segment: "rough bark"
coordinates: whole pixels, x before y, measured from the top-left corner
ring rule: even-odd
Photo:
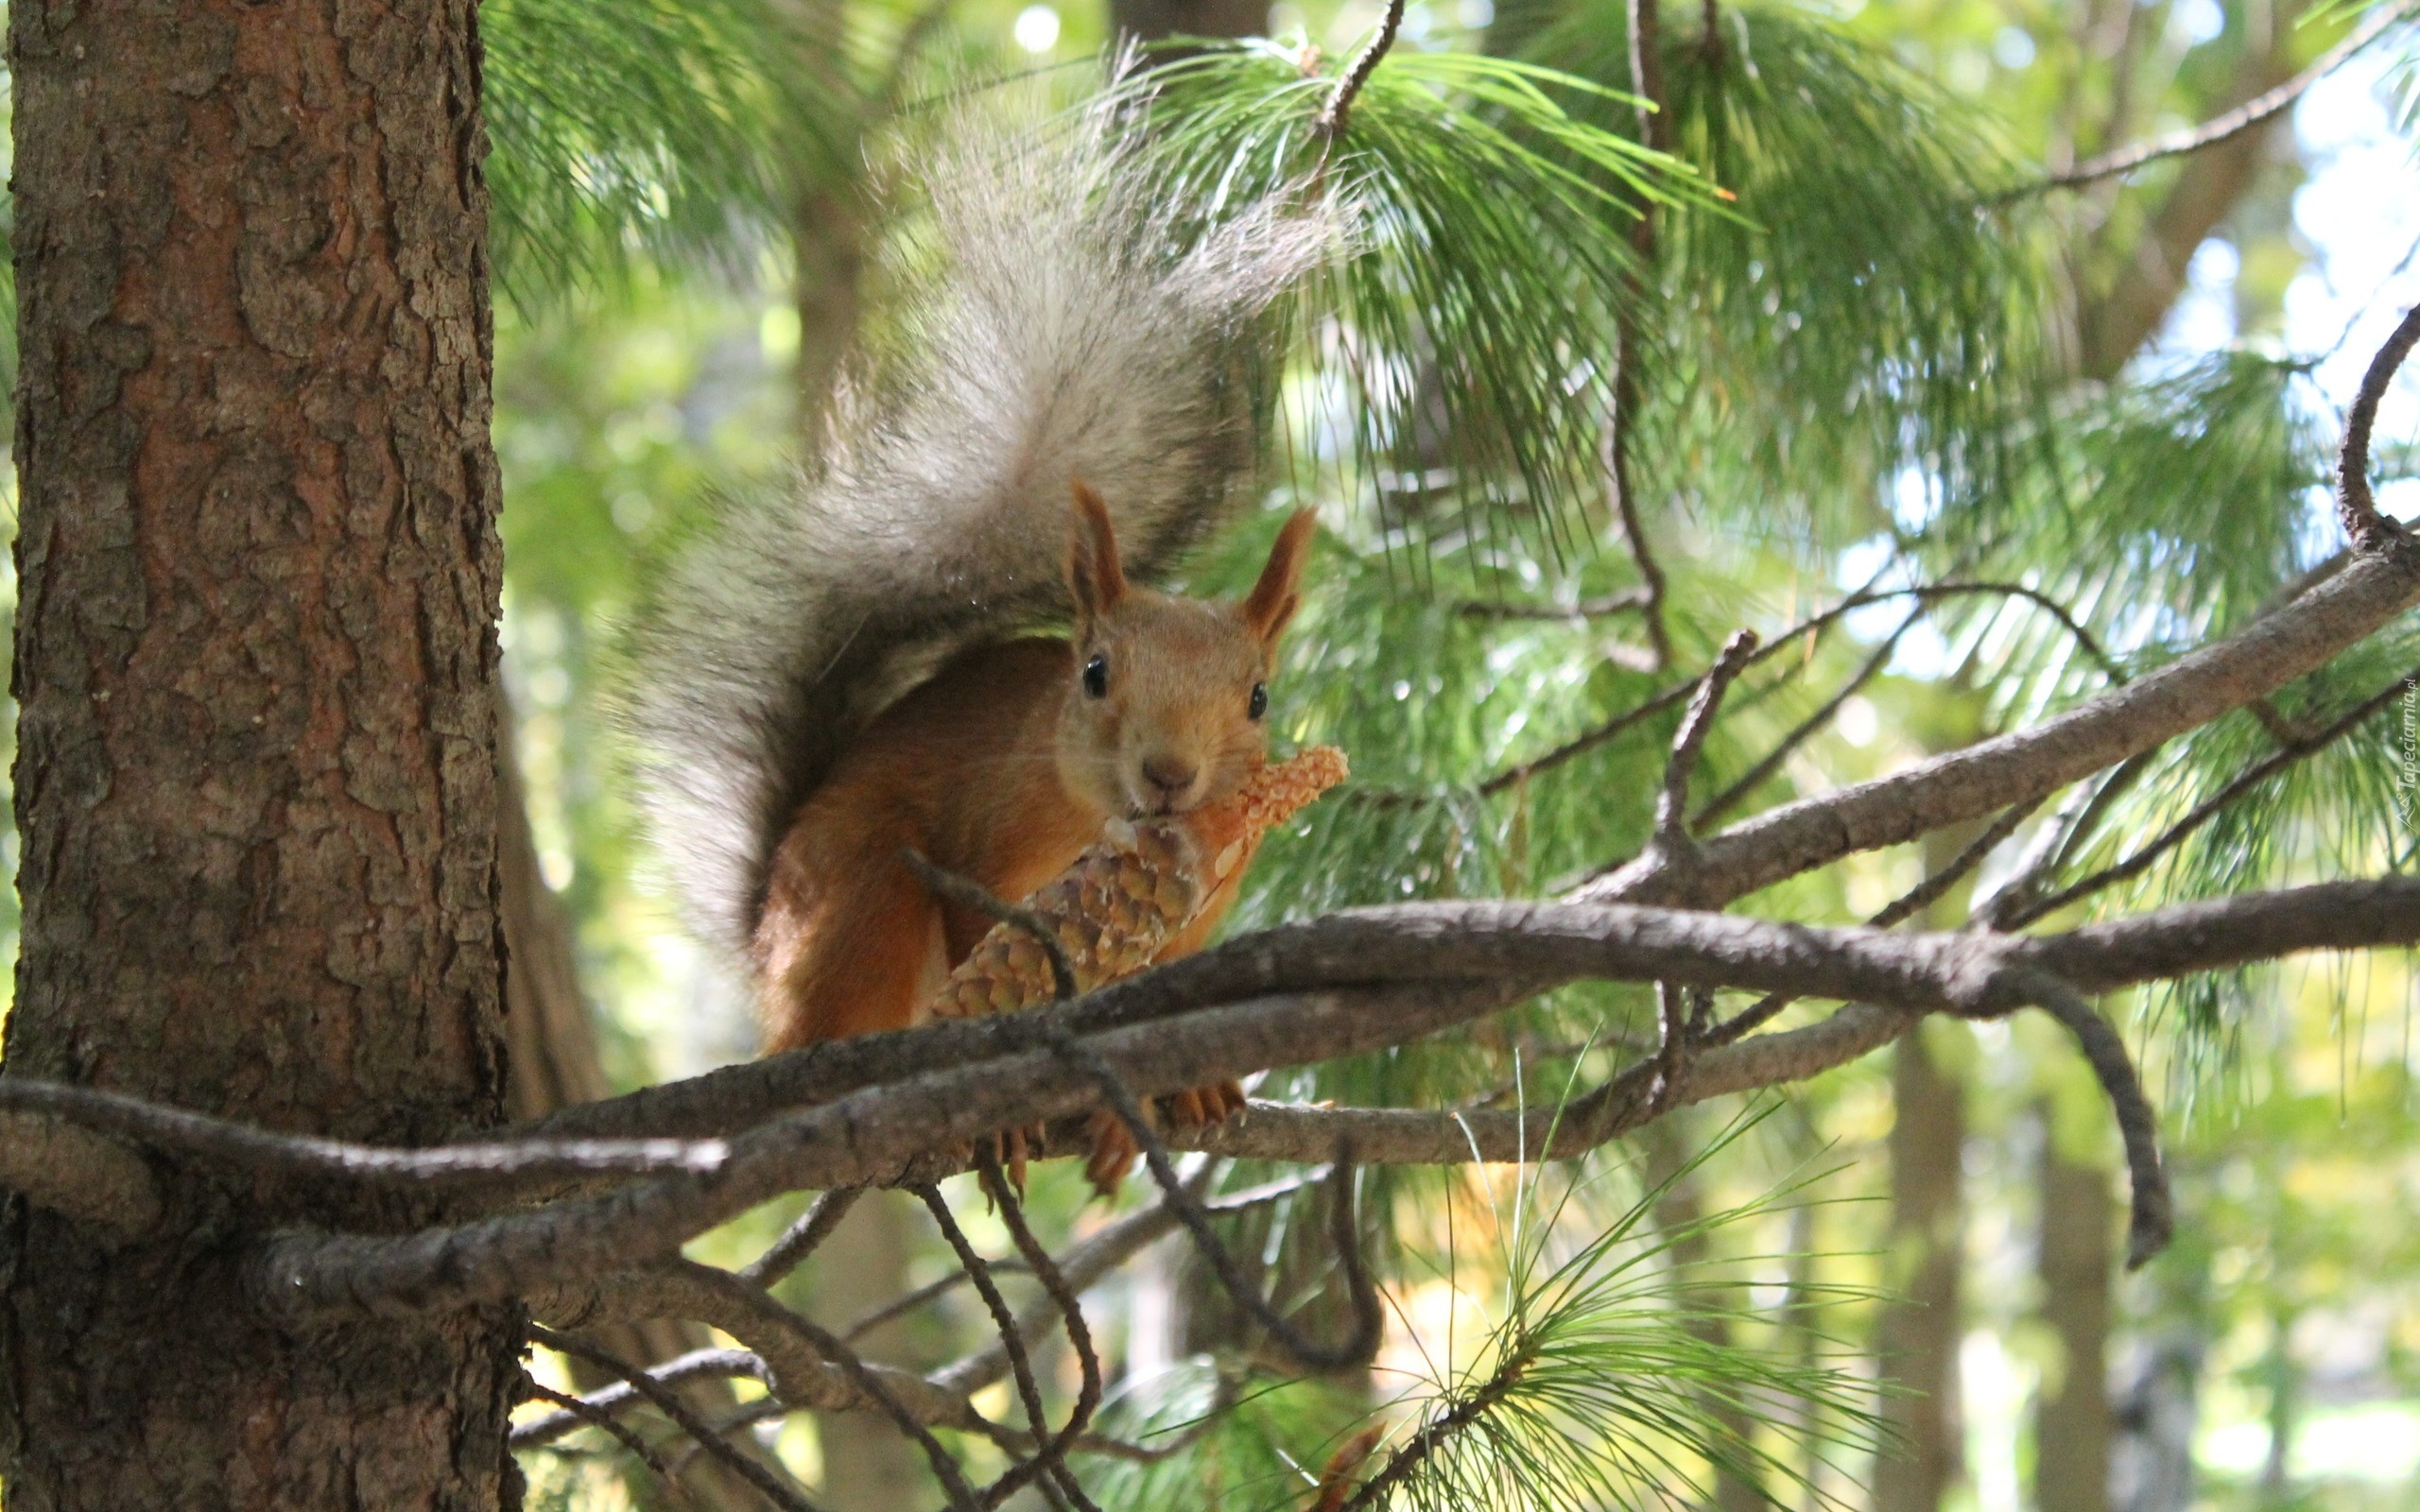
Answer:
[[[100,1087],[270,1127],[389,1143],[423,1143],[500,1121],[504,1082],[491,693],[498,586],[478,48],[473,0],[95,6],[26,0],[10,9],[21,335],[17,814],[25,922],[6,1072]],[[347,1506],[494,1508],[519,1500],[502,1428],[517,1378],[518,1312],[505,1305],[293,1336],[238,1302],[233,1228],[336,1215],[264,1202],[265,1187],[189,1170],[173,1181],[160,1236],[112,1250],[92,1231],[17,1203],[0,1233],[0,1469],[13,1508]],[[442,1215],[399,1196],[353,1203],[346,1221],[389,1227]]]
[[[1876,1349],[1884,1375],[1906,1393],[1884,1400],[1884,1414],[1901,1437],[1898,1453],[1883,1455],[1876,1465],[1874,1492],[1875,1512],[1936,1512],[1961,1472],[1958,1372],[1961,1328],[1962,1095],[1959,1081],[1939,1063],[1921,1028],[1901,1038],[1893,1055],[1893,1082],[1895,1120],[1888,1140],[1893,1210],[1886,1252],[1894,1299],[1885,1306],[1877,1330]]]
[[[2048,1105],[2043,1110],[2045,1139],[2040,1179],[2042,1212],[2038,1265],[2043,1296],[2040,1314],[2059,1344],[2059,1366],[2039,1401],[2036,1422],[2035,1502],[2040,1512],[2108,1512],[2112,1420],[2107,1386],[2107,1353],[2112,1297],[2114,1201],[2110,1172],[2071,1147],[2089,1141],[2063,1140]]]

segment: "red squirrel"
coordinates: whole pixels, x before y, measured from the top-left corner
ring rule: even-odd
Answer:
[[[753,944],[769,1052],[823,1040],[907,1026],[993,923],[986,916],[936,897],[902,853],[908,849],[1008,900],[1019,900],[1067,868],[1110,818],[1180,814],[1228,795],[1264,757],[1268,687],[1279,638],[1299,604],[1296,589],[1314,519],[1304,511],[1287,521],[1250,595],[1235,605],[1161,594],[1127,582],[1107,505],[1080,480],[1066,577],[1076,614],[1070,638],[1027,637],[966,650],[873,721],[798,811],[776,850]],[[1198,951],[1234,900],[1239,865],[1161,960]]]
[[[1253,593],[1232,606],[1150,591],[1184,550],[1247,507],[1272,397],[1262,315],[1334,249],[1338,217],[1296,195],[1223,207],[1213,224],[1177,225],[1128,120],[1107,110],[1008,138],[977,123],[917,163],[904,199],[918,255],[900,259],[794,484],[730,499],[717,528],[678,558],[637,643],[630,713],[651,822],[693,924],[754,988],[771,1051],[908,1023],[985,921],[935,899],[899,854],[908,846],[1012,902],[1056,874],[1115,816],[1190,809],[1229,790],[1262,752],[1268,675],[1311,533],[1307,516],[1288,523]],[[1231,893],[1170,949],[1191,951],[1213,928]]]

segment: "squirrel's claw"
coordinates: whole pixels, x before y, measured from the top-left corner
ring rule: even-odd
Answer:
[[[1110,1196],[1131,1169],[1140,1153],[1129,1130],[1115,1113],[1105,1108],[1096,1110],[1087,1120],[1086,1134],[1091,1149],[1084,1175],[1098,1196]]]
[[[1110,1109],[1098,1109],[1088,1118],[1085,1133],[1091,1150],[1085,1174],[1097,1194],[1108,1197],[1130,1172],[1141,1153],[1122,1120]],[[1231,1078],[1213,1085],[1183,1091],[1155,1100],[1155,1108],[1172,1126],[1191,1128],[1219,1123],[1243,1112],[1247,1100],[1239,1084]]]

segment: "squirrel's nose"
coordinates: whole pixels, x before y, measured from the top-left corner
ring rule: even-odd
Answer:
[[[1145,757],[1141,764],[1142,774],[1163,803],[1171,805],[1193,786],[1199,775],[1199,768],[1196,764],[1181,757],[1161,753]]]

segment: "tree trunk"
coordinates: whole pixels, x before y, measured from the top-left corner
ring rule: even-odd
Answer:
[[[2083,376],[2105,382],[2115,379],[2137,352],[2154,337],[2185,289],[2190,258],[2234,210],[2257,179],[2281,116],[2189,155],[2143,229],[2123,250],[2124,261],[2104,291],[2085,295],[2077,308],[2078,369]],[[2303,0],[2287,0],[2276,7],[2247,9],[2246,27],[2266,23],[2267,36],[2247,38],[2237,67],[2231,103],[2247,102],[2290,78],[2296,70],[2288,43],[2306,7]],[[2089,249],[2105,256],[2107,247]]]
[[[22,0],[10,9],[21,335],[17,812],[25,924],[6,1072],[78,1082],[283,1129],[390,1143],[426,1142],[500,1120],[504,1088],[492,713],[498,586],[478,48],[473,0],[147,6]],[[0,1468],[14,1512],[91,1506],[499,1508],[519,1500],[502,1432],[518,1378],[515,1309],[285,1335],[241,1302],[245,1236],[279,1222],[394,1227],[431,1216],[405,1198],[339,1215],[199,1166],[178,1171],[161,1236],[115,1249],[62,1219],[11,1203],[0,1242]]]
[[[2114,1415],[2119,1433],[2113,1452],[2111,1503],[2118,1512],[2187,1512],[2196,1498],[2193,1445],[2198,1426],[2198,1387],[2204,1354],[2198,1326],[2170,1330],[2152,1341]]]
[[[2046,1386],[2037,1411],[2035,1496],[2038,1512],[2108,1512],[2112,1423],[2107,1386],[2107,1356],[2114,1263],[2112,1172],[2095,1161],[2078,1158],[2056,1125],[2055,1108],[2047,1100],[2042,1108],[2044,1142],[2040,1185],[2042,1211],[2038,1272],[2044,1295],[2039,1312],[2060,1346],[2060,1366]]]
[[[801,420],[801,455],[813,458],[823,442],[823,424],[847,352],[854,341],[861,317],[861,285],[866,231],[858,206],[859,186],[854,183],[821,183],[804,192],[794,224],[797,309],[800,320],[800,343],[795,375]]]
[[[2269,1443],[2258,1483],[2258,1505],[2264,1508],[2284,1508],[2294,1503],[2290,1471],[2293,1441],[2298,1425],[2300,1386],[2299,1370],[2291,1350],[2291,1335],[2296,1314],[2290,1309],[2280,1308],[2272,1315],[2273,1344],[2259,1369],[2269,1392],[2266,1421],[2269,1432]]]
[[[899,1296],[914,1257],[918,1214],[909,1209],[915,1199],[903,1191],[870,1191],[853,1206],[809,1261],[813,1316],[837,1332]],[[889,1421],[870,1413],[815,1415],[822,1469],[819,1498],[836,1509],[909,1507],[939,1495],[936,1482],[921,1452]],[[929,1368],[931,1362],[915,1358],[905,1321],[886,1325],[856,1342],[871,1359]]]
[[[1960,1084],[1938,1061],[1921,1024],[1900,1040],[1893,1053],[1893,1079],[1895,1120],[1888,1140],[1893,1210],[1886,1253],[1893,1299],[1884,1307],[1876,1341],[1883,1375],[1906,1393],[1884,1400],[1883,1413],[1901,1438],[1896,1453],[1887,1452],[1876,1462],[1875,1512],[1936,1512],[1960,1473],[1962,1454],[1958,1391],[1963,1110]]]
[[[507,1115],[515,1122],[530,1120],[562,1108],[601,1099],[612,1091],[602,1067],[594,1025],[579,982],[570,924],[541,873],[512,740],[513,719],[509,701],[498,695],[497,708],[498,841],[502,924],[511,968],[507,977],[506,1021],[510,1046]]]

